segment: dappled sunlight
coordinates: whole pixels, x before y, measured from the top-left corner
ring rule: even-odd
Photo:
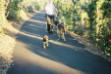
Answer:
[[[71,48],[76,50],[77,48],[77,50],[81,49],[81,48],[74,46],[72,46],[72,45],[61,42],[60,41],[50,40],[49,42],[53,43],[54,44],[66,47]]]
[[[111,3],[110,1],[102,0],[104,1],[98,0],[45,0],[0,0],[0,15],[1,13],[0,20],[0,69],[0,74],[111,74],[111,63],[107,59],[111,59],[111,28],[111,12],[110,14],[111,8]],[[49,37],[42,37],[46,35]],[[104,49],[102,50],[97,50],[99,49]],[[4,73],[1,72],[2,70]],[[60,30],[60,32],[57,31]]]
[[[25,33],[26,32],[20,32],[20,34],[25,36],[37,39],[42,40],[42,37],[37,36]]]
[[[21,46],[23,46],[23,48],[21,49],[18,48],[15,52],[16,60],[18,57],[18,61],[21,61],[21,63],[23,66],[25,62],[33,64],[36,66],[37,66],[41,67],[47,70],[50,70],[58,74],[82,74],[82,72],[78,70],[71,68],[63,64],[49,59],[38,55],[33,53],[30,51],[29,50],[31,49],[28,49],[28,46],[20,42],[17,43]]]
[[[5,26],[4,24],[4,27],[5,31],[9,33],[10,31],[10,34],[16,34],[20,31],[19,30],[15,28],[12,24],[14,23],[12,22],[7,22]]]
[[[66,47],[77,50],[82,49],[82,48],[71,45],[64,42],[63,42],[52,40],[50,38],[49,42],[53,44],[56,44],[57,45]],[[42,40],[42,36],[40,35],[36,35],[29,33],[20,32],[21,35],[23,35],[36,39]]]
[[[3,34],[1,35],[0,36],[0,74],[5,74],[13,61],[12,59],[13,57],[13,49],[15,46],[15,39],[8,35]]]
[[[11,58],[12,58],[13,50],[15,43],[15,39],[7,35],[4,35],[0,36],[0,55],[4,57]]]

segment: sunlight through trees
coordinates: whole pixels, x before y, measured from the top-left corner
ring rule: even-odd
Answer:
[[[105,54],[109,56],[111,55],[111,28],[110,30],[111,26],[110,22],[111,20],[111,7],[110,9],[111,1],[109,0],[70,0],[71,2],[71,5],[69,1],[69,0],[68,0],[68,3],[67,0],[54,0],[56,5],[57,5],[59,11],[60,17],[64,17],[65,18],[65,22],[67,25],[69,30],[73,31],[80,35],[89,39],[93,40],[93,41],[97,46],[98,48],[102,49]],[[64,1],[66,1],[66,5],[65,3]],[[73,6],[72,4],[73,2]]]
[[[58,13],[59,13],[58,17],[61,19],[63,19],[65,23],[69,30],[74,32],[84,37],[92,40],[98,48],[102,49],[104,53],[108,55],[109,57],[111,54],[111,23],[110,25],[111,17],[111,10],[110,5],[111,7],[111,1],[109,0],[53,0],[55,4],[58,9]],[[37,9],[38,10],[43,7],[45,3],[44,1],[44,4],[40,4],[39,1],[40,0],[35,1],[37,0],[0,0],[0,15],[1,13],[0,20],[0,27],[5,24],[6,18],[11,19],[20,19],[19,14],[21,14],[26,11],[33,11],[33,9]]]

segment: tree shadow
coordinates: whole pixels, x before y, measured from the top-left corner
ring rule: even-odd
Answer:
[[[28,22],[24,23],[23,28],[22,26],[21,32],[23,32],[27,34],[27,35],[18,34],[17,36],[17,40],[22,42],[26,44],[30,50],[30,51],[34,53],[42,56],[52,60],[60,62],[72,68],[75,68],[86,73],[87,74],[110,74],[111,72],[111,63],[108,62],[104,59],[99,56],[93,54],[85,50],[82,50],[85,46],[81,44],[76,40],[72,40],[74,39],[68,36],[66,36],[67,40],[67,42],[63,42],[59,41],[56,40],[57,36],[56,34],[50,35],[49,36],[52,41],[50,41],[49,48],[45,50],[45,49],[42,48],[42,40],[41,40],[43,35],[46,34],[48,35],[46,31],[45,25],[42,23],[36,21],[39,21],[38,20],[42,22],[43,21],[44,23],[44,20],[45,22],[44,17],[46,15],[39,13],[33,17],[32,16],[32,20],[34,19],[36,22],[26,21]],[[73,48],[67,46],[67,45],[74,46],[75,46],[75,47],[71,47]],[[79,47],[82,49],[77,49],[76,47]],[[42,71],[41,68],[40,71]],[[46,73],[44,74],[48,74],[48,73]],[[49,74],[52,74],[50,72]],[[20,74],[22,74],[21,72]]]
[[[50,45],[48,49],[46,50],[42,48],[42,41],[39,39],[29,37],[25,36],[22,36],[21,35],[22,39],[23,40],[19,39],[20,40],[29,46],[29,48],[33,53],[38,54],[49,59],[60,62],[70,67],[78,69],[89,74],[102,74],[106,73],[109,74],[111,69],[111,63],[108,62],[104,59],[99,56],[93,54],[87,51],[83,50],[79,50],[72,48],[74,49],[68,48],[70,47],[66,47],[56,44],[50,43]]]
[[[46,28],[46,27],[45,23],[46,25],[45,20],[45,14],[41,13],[37,13],[39,14],[34,15],[34,17],[33,17],[28,21],[25,23],[24,24],[21,30],[23,32],[31,33],[32,34],[36,35],[36,34],[41,36],[41,37],[46,34],[47,35],[48,35],[50,39],[57,40],[58,38],[57,34],[55,33],[51,35],[48,34]],[[76,47],[80,47],[85,48],[85,45],[84,45],[80,43],[76,40],[70,36],[66,34],[67,35],[65,35],[67,40],[66,43],[72,45],[72,46],[75,45]],[[63,42],[62,40],[61,42]],[[32,21],[31,22],[31,20],[32,20]]]

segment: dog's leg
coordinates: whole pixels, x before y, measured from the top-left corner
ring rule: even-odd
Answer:
[[[47,48],[49,45],[47,40],[46,45]]]
[[[43,42],[43,48],[46,48],[45,42]]]

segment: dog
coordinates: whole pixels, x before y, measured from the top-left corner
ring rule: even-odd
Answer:
[[[49,39],[47,35],[44,35],[43,38],[43,48],[48,48],[49,42],[48,44],[49,40]]]
[[[65,41],[66,41],[65,34],[66,30],[64,24],[65,23],[59,23],[57,26],[57,32],[59,39],[57,40],[62,39]]]

